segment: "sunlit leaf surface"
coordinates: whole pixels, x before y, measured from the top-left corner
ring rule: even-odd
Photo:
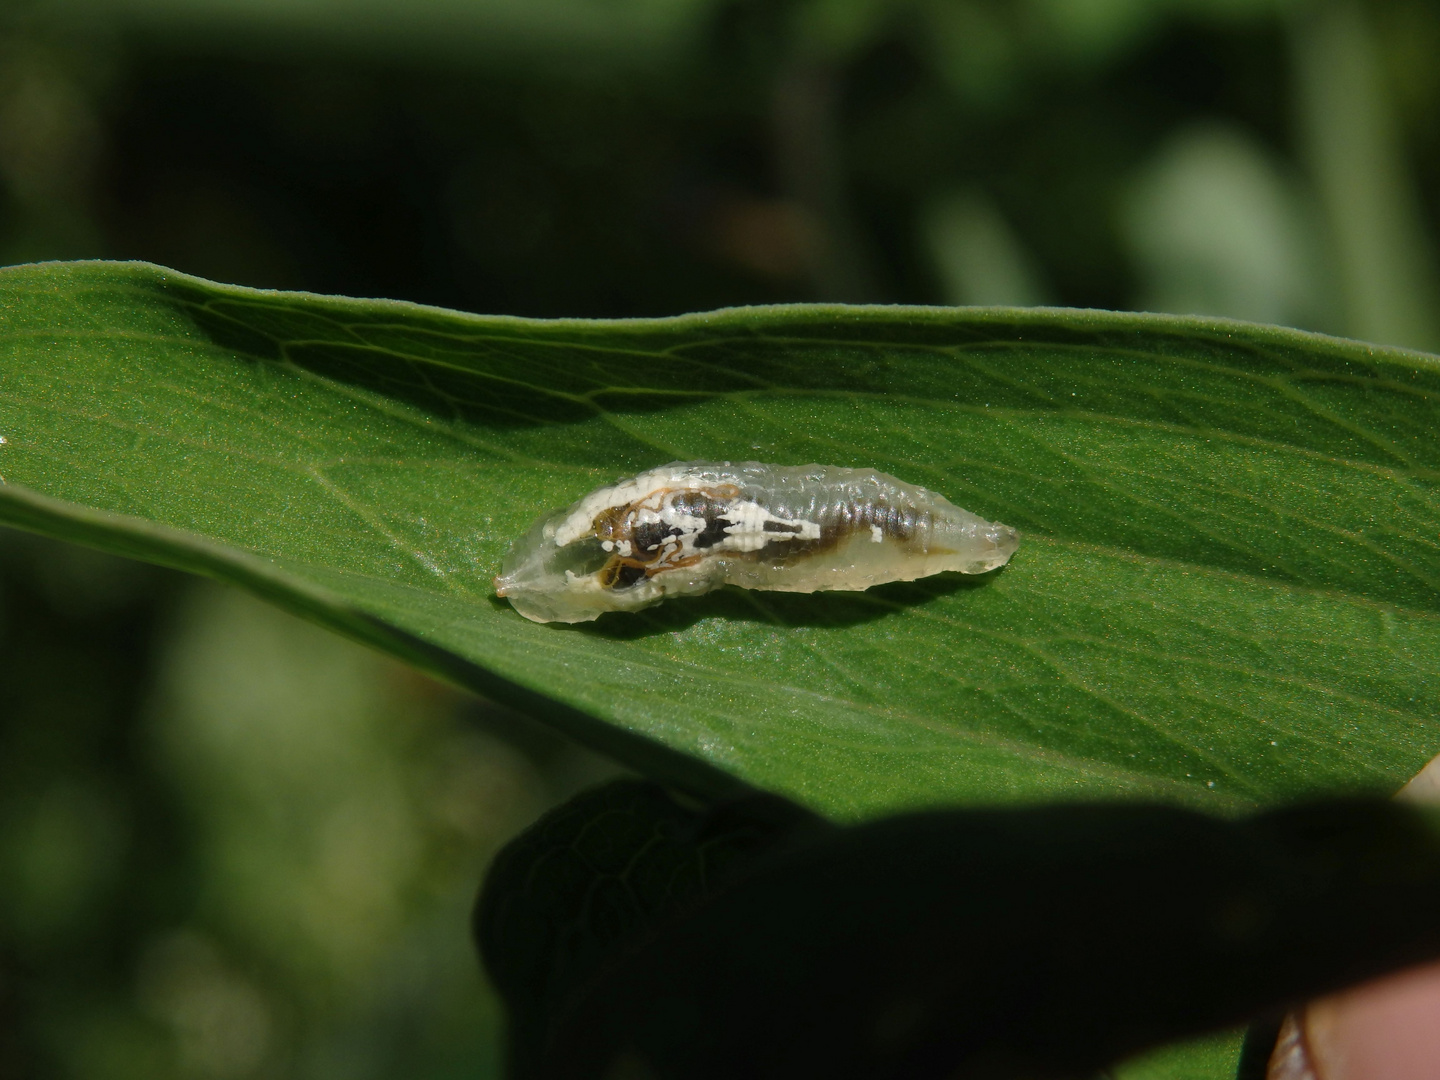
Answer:
[[[1394,789],[1440,747],[1440,365],[1432,358],[1274,329],[1198,320],[1092,312],[813,307],[746,309],[648,322],[533,321],[217,286],[145,265],[90,263],[19,267],[0,272],[0,518],[16,525],[223,577],[539,716],[653,774],[714,792],[736,777],[845,817],[938,802],[1135,793],[1233,809],[1336,788]],[[578,627],[529,624],[492,595],[490,583],[508,544],[538,516],[622,475],[679,458],[878,467],[1025,533],[1011,566],[980,581],[950,576],[852,594],[720,593]]]

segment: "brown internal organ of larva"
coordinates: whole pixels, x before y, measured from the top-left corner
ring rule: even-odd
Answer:
[[[741,491],[731,484],[707,488],[661,488],[633,502],[603,510],[594,518],[594,535],[612,556],[599,573],[600,583],[608,588],[625,588],[654,573],[695,565],[704,558],[708,549],[724,540],[733,522],[724,517]],[[675,524],[678,517],[685,525]]]
[[[843,500],[822,507],[817,515],[820,532],[819,543],[806,548],[807,553],[830,547],[855,536],[906,543],[923,538],[930,528],[929,515],[913,506],[879,501]]]

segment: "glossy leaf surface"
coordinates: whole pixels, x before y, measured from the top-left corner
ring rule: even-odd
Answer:
[[[1204,320],[1075,311],[806,307],[736,310],[667,320],[604,322],[484,318],[384,301],[359,301],[221,287],[139,263],[21,266],[0,272],[0,520],[236,581],[305,614],[531,712],[657,776],[714,793],[737,778],[846,818],[921,804],[1129,793],[1234,809],[1334,789],[1394,790],[1440,747],[1440,368],[1434,359],[1288,331]],[[537,517],[625,474],[678,458],[877,467],[1024,532],[1011,566],[980,581],[949,576],[851,594],[720,593],[573,628],[527,623],[490,593],[505,547]]]

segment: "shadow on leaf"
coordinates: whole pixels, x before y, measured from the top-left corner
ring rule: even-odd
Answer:
[[[669,1080],[806,1077],[977,1080],[1074,1080],[1161,1043],[1272,1014],[1288,1004],[1440,954],[1440,838],[1433,816],[1386,800],[1333,800],[1228,820],[1166,806],[1122,803],[933,811],[840,828],[819,822],[774,796],[739,799],[711,810],[677,803],[656,786],[626,781],[582,796],[543,819],[498,856],[477,910],[476,930],[484,961],[512,1009],[511,1080],[578,1080],[623,1074]]]
[[[1004,571],[1004,567],[983,575],[943,574],[917,581],[887,583],[862,592],[823,592],[809,593],[759,592],[730,587],[698,597],[681,597],[638,613],[612,612],[596,621],[564,627],[572,631],[619,641],[630,641],[685,631],[704,620],[721,619],[786,628],[840,628],[870,623],[954,594],[980,588]]]

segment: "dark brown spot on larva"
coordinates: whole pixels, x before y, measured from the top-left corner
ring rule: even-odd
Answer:
[[[722,517],[706,518],[705,529],[695,537],[693,544],[696,549],[707,549],[723,541],[726,537],[726,529],[733,525],[730,521]]]
[[[618,565],[612,587],[617,589],[630,587],[642,580],[648,575],[645,567],[624,563]]]

